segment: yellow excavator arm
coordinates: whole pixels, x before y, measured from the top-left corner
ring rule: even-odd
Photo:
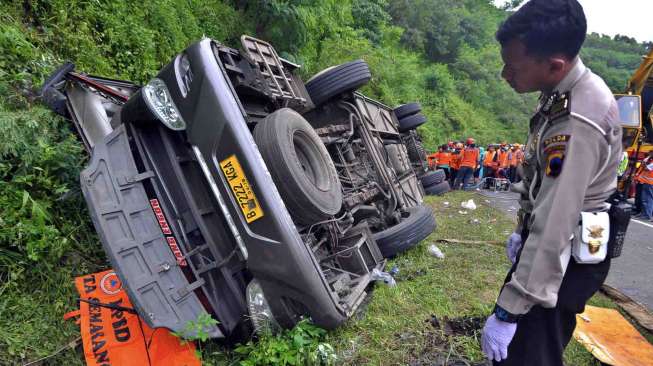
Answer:
[[[645,85],[648,83],[653,85],[653,46],[648,54],[649,55],[644,56],[642,62],[629,81],[626,93],[631,94],[640,95]]]

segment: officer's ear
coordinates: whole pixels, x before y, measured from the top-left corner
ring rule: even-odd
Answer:
[[[549,70],[550,74],[554,75],[558,75],[566,72],[569,64],[569,62],[565,57],[561,56],[554,56],[549,58]]]

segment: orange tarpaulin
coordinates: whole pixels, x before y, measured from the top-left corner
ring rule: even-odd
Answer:
[[[201,364],[195,353],[195,345],[191,342],[184,342],[171,334],[169,330],[161,328],[153,329],[146,325],[132,309],[132,305],[116,273],[111,270],[75,278],[76,288],[80,295],[80,309],[66,315],[66,319],[78,315],[86,363],[90,366],[133,365],[166,365],[197,366]]]
[[[574,338],[593,354],[597,359],[606,364],[618,366],[648,366],[653,365],[653,346],[620,314],[617,310],[586,306],[583,314],[577,315],[577,324],[574,334]]]

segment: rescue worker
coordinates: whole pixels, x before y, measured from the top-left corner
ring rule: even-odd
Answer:
[[[650,150],[646,159],[641,162],[640,171],[637,177],[637,183],[641,185],[640,197],[641,201],[641,213],[636,218],[649,221],[653,221],[653,150]]]
[[[462,143],[456,143],[450,159],[450,182],[451,186],[454,186],[454,182],[457,176],[460,167],[461,157],[461,152],[463,148]]]
[[[450,169],[451,153],[449,148],[447,144],[445,144],[440,147],[440,152],[437,159],[437,168],[445,170],[446,179],[450,181]]]
[[[508,178],[509,159],[508,148],[507,144],[502,143],[499,150],[498,155],[498,160],[497,177],[504,178]]]
[[[453,189],[464,189],[470,187],[474,176],[474,172],[476,168],[479,157],[479,150],[476,148],[474,139],[470,137],[466,141],[466,146],[461,150],[459,159],[460,163],[460,166],[453,185]]]
[[[496,155],[496,149],[494,145],[489,145],[485,156],[483,160],[484,172],[483,178],[494,177],[495,168],[493,163],[495,159]]]
[[[519,144],[515,144],[515,151],[514,151],[516,162],[514,178],[514,183],[521,181],[521,178],[518,172],[519,167],[522,165],[524,158],[524,154],[522,150],[521,149],[521,145]]]
[[[476,165],[477,167],[475,171],[474,172],[474,183],[477,184],[479,179],[482,179],[484,172],[483,160],[484,160],[486,153],[486,151],[482,146],[478,148],[479,153]]]
[[[508,163],[509,167],[508,168],[509,172],[508,175],[510,182],[516,182],[516,171],[518,163],[517,147],[513,144],[510,150],[508,159]]]
[[[442,148],[440,145],[437,152],[430,154],[426,156],[428,169],[432,170],[436,169],[438,161],[442,152]]]
[[[588,299],[599,289],[607,275],[610,265],[609,257],[596,264],[581,264],[583,256],[571,255],[572,248],[582,245],[579,224],[582,212],[596,213],[606,210],[605,202],[616,189],[616,173],[621,153],[621,131],[615,99],[603,80],[586,68],[578,56],[587,28],[584,12],[577,0],[531,0],[510,16],[500,27],[496,36],[501,46],[501,55],[504,62],[502,76],[517,93],[541,92],[536,113],[530,121],[528,141],[524,151],[525,161],[520,169],[523,180],[512,187],[521,194],[517,229],[509,238],[506,249],[513,265],[499,294],[493,313],[486,322],[481,339],[483,352],[498,365],[563,365],[562,355],[576,325],[576,314],[581,313]],[[600,225],[587,235],[604,239],[605,225]]]

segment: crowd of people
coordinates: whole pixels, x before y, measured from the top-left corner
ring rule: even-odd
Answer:
[[[514,183],[520,179],[517,173],[517,167],[523,163],[524,155],[521,144],[516,143],[512,144],[502,143],[489,144],[485,147],[477,147],[475,139],[470,137],[465,142],[459,141],[451,141],[438,147],[438,151],[427,156],[429,167],[444,170],[453,189],[469,188],[479,183],[482,178],[502,178]]]

